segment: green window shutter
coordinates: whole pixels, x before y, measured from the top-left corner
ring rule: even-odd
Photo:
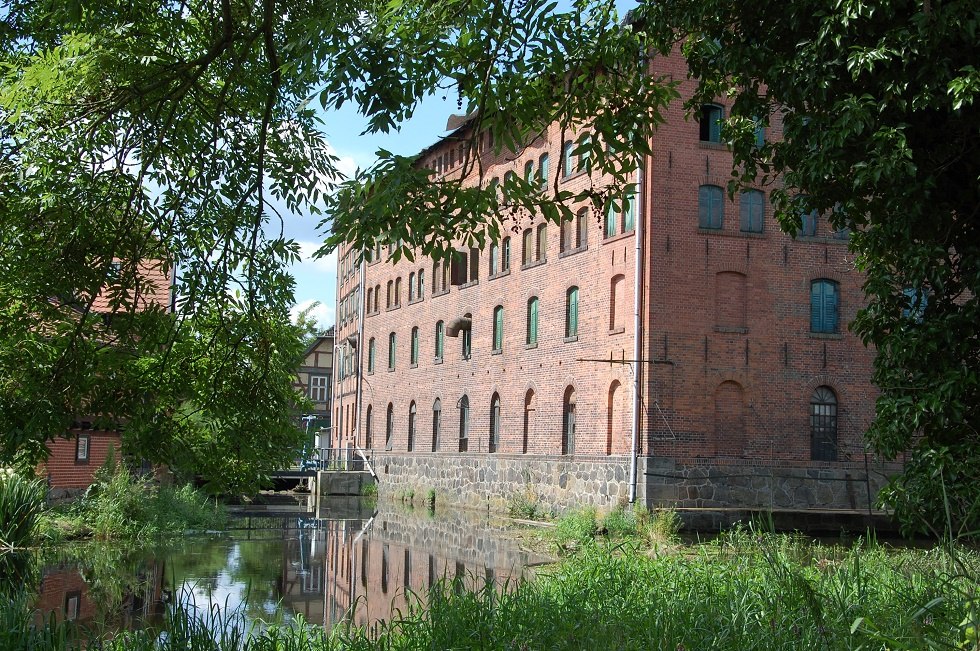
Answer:
[[[636,205],[637,201],[637,196],[635,192],[631,192],[627,197],[625,201],[626,204],[623,208],[623,232],[628,232],[634,230]]]
[[[616,223],[617,219],[615,203],[610,199],[607,203],[606,207],[604,227],[604,234],[605,238],[610,238],[616,235]]]
[[[503,306],[498,306],[494,311],[493,349],[496,351],[502,350],[503,313]]]
[[[566,327],[566,337],[572,337],[577,336],[578,320],[578,308],[579,288],[573,287],[568,290],[567,304]]]
[[[529,300],[528,305],[527,328],[527,333],[526,344],[537,344],[538,310],[538,300],[536,297]]]

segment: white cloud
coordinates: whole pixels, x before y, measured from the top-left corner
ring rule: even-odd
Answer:
[[[325,304],[321,300],[318,305],[311,311],[310,315],[315,318],[318,324],[321,329],[328,327],[334,323],[334,306]],[[317,303],[317,299],[307,299],[299,302],[291,308],[290,313],[291,320],[295,323],[298,317],[299,313],[308,308],[315,303]]]
[[[314,254],[321,246],[320,242],[304,241],[298,241],[300,250],[301,260],[300,265],[308,266],[309,269],[323,273],[335,275],[337,268],[337,254],[336,250],[321,258],[314,258]]]

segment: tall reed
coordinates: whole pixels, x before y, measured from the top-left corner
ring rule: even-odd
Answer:
[[[40,481],[26,478],[9,468],[0,468],[0,550],[9,552],[27,547],[33,544],[38,530],[39,518],[44,507],[45,487]]]

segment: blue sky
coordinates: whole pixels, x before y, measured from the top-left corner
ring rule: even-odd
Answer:
[[[446,121],[450,114],[457,112],[455,97],[434,96],[426,99],[411,120],[398,131],[387,134],[360,135],[367,122],[352,105],[324,116],[324,128],[327,138],[340,160],[339,167],[341,172],[350,175],[358,168],[365,168],[375,161],[375,152],[381,148],[403,155],[412,155],[434,142],[445,133]],[[285,219],[284,235],[299,242],[303,261],[290,268],[296,280],[296,304],[293,315],[318,300],[320,304],[313,312],[322,328],[333,325],[335,320],[336,254],[316,260],[311,256],[319,248],[324,236],[316,228],[319,218],[301,215]]]
[[[431,144],[444,135],[447,118],[458,111],[455,94],[449,92],[444,100],[441,95],[429,97],[421,103],[414,116],[395,133],[360,136],[367,122],[352,105],[324,115],[324,128],[327,138],[340,160],[339,170],[350,175],[356,168],[365,168],[375,161],[375,153],[380,147],[401,155],[412,155]],[[335,323],[336,254],[314,261],[313,254],[320,246],[324,235],[316,229],[319,218],[300,215],[287,218],[284,224],[284,235],[299,242],[303,260],[291,268],[296,281],[294,314],[317,301],[321,304],[313,311],[321,327],[329,327]],[[616,0],[617,11],[621,17],[636,4],[635,0]],[[559,0],[556,11],[568,11],[571,7],[571,0]]]

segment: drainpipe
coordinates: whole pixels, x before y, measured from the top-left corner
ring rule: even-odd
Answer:
[[[637,469],[639,449],[640,385],[641,353],[642,355],[641,300],[643,295],[642,284],[644,221],[645,205],[643,183],[644,164],[640,162],[636,174],[636,212],[635,235],[634,312],[634,329],[632,407],[631,442],[629,477],[629,503],[634,504],[636,500],[637,486]]]
[[[365,252],[362,247],[359,269],[358,302],[359,303],[358,314],[357,336],[355,348],[355,357],[356,365],[355,372],[356,390],[354,424],[354,448],[360,448],[361,416],[362,396],[362,372],[363,334],[366,304],[365,284],[366,276],[366,267]]]

